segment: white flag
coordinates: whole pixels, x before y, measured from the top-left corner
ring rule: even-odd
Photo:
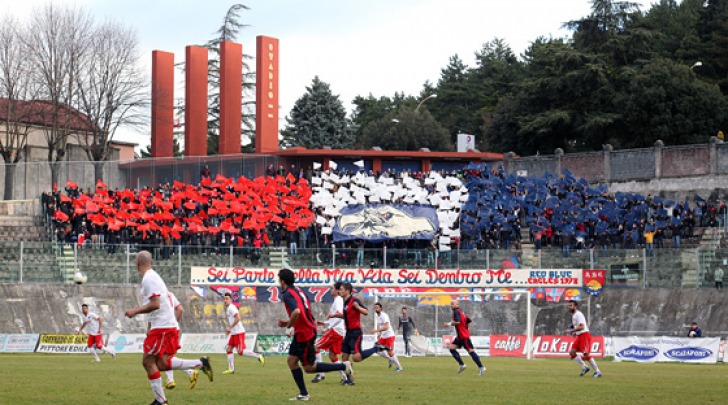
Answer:
[[[358,167],[363,168],[364,166],[364,162],[363,160],[360,160],[353,162],[354,165]]]
[[[329,164],[329,168],[330,166],[331,170],[336,170],[338,166],[335,161],[330,161]]]
[[[321,169],[322,165],[320,163],[314,162],[313,163],[313,168],[314,170],[318,170]]]

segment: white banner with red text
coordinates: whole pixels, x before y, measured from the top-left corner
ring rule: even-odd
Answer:
[[[584,272],[601,272],[597,270],[563,269],[536,270],[532,269],[486,269],[429,270],[406,269],[300,269],[294,271],[298,287],[328,286],[337,281],[352,284],[359,287],[388,287],[399,286],[422,287],[480,288],[535,287],[583,287],[585,282]],[[258,268],[192,267],[190,285],[197,285],[279,286],[277,269]],[[590,278],[590,285],[594,283]]]
[[[575,338],[570,336],[540,335],[533,336],[533,349],[532,354],[534,358],[568,358],[570,350]],[[526,357],[526,335],[491,335],[489,351],[491,357]],[[592,336],[591,345],[591,357],[603,358],[606,352],[605,345],[605,340],[603,336]]]
[[[720,344],[720,338],[699,338],[677,337],[660,336],[656,337],[613,337],[614,360],[618,362],[625,361],[648,362],[677,362],[700,363],[715,363],[719,360]]]

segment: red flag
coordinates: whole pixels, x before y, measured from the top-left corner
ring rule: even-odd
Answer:
[[[57,192],[58,188],[57,182],[54,182],[53,185],[53,191],[54,193]]]
[[[176,188],[181,189],[185,188],[185,184],[181,182],[177,181],[173,181],[173,188]]]
[[[265,232],[263,235],[263,240],[266,245],[270,245],[270,240],[267,234]]]
[[[295,178],[292,173],[289,172],[287,176],[286,175],[286,180],[291,183],[295,182],[296,179]]]
[[[100,179],[98,179],[96,183],[96,188],[104,189],[108,189],[107,185]]]
[[[68,180],[66,184],[66,188],[75,189],[79,188],[77,184],[70,180]]]
[[[200,183],[203,186],[209,186],[211,183],[212,182],[210,178],[209,177],[201,180]]]
[[[62,222],[67,222],[69,218],[66,214],[59,210],[56,210],[53,216],[54,218],[55,219]]]

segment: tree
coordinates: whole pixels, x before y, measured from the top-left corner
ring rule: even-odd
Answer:
[[[354,134],[346,118],[346,112],[338,96],[332,94],[329,84],[322,81],[316,76],[305,94],[296,101],[289,117],[286,118],[287,126],[282,132],[284,146],[288,147],[299,146],[312,149],[320,149],[324,147],[330,147],[334,149],[349,149],[353,147],[355,139]]]
[[[728,1],[724,0],[708,0],[700,13],[697,23],[698,34],[702,42],[702,47],[703,53],[700,58],[704,58],[704,64],[700,69],[700,73],[706,77],[719,84],[724,95],[728,95],[728,52],[725,50],[728,49]]]
[[[96,180],[103,179],[103,171],[104,163],[109,160],[111,148],[109,144],[120,125],[129,128],[143,126],[145,117],[141,108],[147,104],[146,81],[138,66],[138,41],[136,33],[132,30],[114,22],[107,22],[93,30],[89,50],[83,56],[74,75],[77,82],[78,94],[76,98],[77,109],[86,116],[91,124],[89,133],[79,137],[79,143],[94,164]]]
[[[449,64],[441,72],[441,76],[437,84],[437,98],[429,101],[424,108],[429,109],[436,120],[450,133],[451,139],[454,142],[458,133],[462,132],[469,133],[476,133],[480,126],[474,118],[480,106],[476,94],[470,91],[468,80],[468,68],[458,56],[454,55],[450,59]]]
[[[173,157],[183,157],[183,151],[178,140],[176,135],[173,139]],[[140,150],[140,158],[152,158],[151,149],[151,145],[147,145],[145,149]]]
[[[84,10],[69,7],[65,8],[49,2],[45,7],[33,13],[27,30],[28,34],[25,38],[30,51],[27,56],[32,67],[33,79],[39,87],[39,96],[47,100],[48,108],[42,109],[42,117],[37,117],[44,123],[43,132],[48,149],[47,156],[51,171],[51,184],[57,184],[59,165],[66,157],[68,137],[77,129],[78,118],[71,107],[78,92],[77,83],[74,76],[77,72],[80,64],[89,48],[93,22],[90,16]]]
[[[17,164],[23,157],[22,153],[27,143],[28,134],[32,127],[32,117],[35,112],[31,104],[24,101],[33,98],[35,88],[31,79],[29,59],[25,56],[28,52],[27,43],[19,39],[25,34],[16,20],[6,16],[0,24],[0,114],[2,118],[0,130],[0,153],[5,163],[4,200],[11,200]]]
[[[202,46],[208,49],[210,56],[208,60],[208,96],[207,149],[208,155],[216,155],[218,151],[220,124],[220,45],[221,41],[235,41],[242,29],[248,26],[240,21],[240,12],[250,9],[246,5],[237,3],[231,6],[224,16],[222,25],[217,29],[215,37],[208,41]],[[255,87],[255,73],[245,61],[251,56],[243,55],[243,74],[242,89],[243,95],[242,110],[242,133],[243,139],[248,139],[253,146],[255,142]],[[184,115],[184,107],[179,108],[181,115]],[[184,71],[184,65],[180,68]]]
[[[365,149],[377,146],[385,150],[418,150],[422,148],[428,148],[434,151],[453,151],[453,143],[447,130],[441,126],[427,110],[422,108],[416,112],[410,109],[404,109],[368,124],[363,130],[362,145]]]
[[[378,98],[374,98],[371,94],[366,98],[357,95],[352,102],[355,106],[352,116],[353,127],[355,128],[356,145],[361,147],[361,141],[363,137],[363,130],[369,123],[383,118],[403,108],[413,109],[417,106],[418,102],[413,96],[407,96],[403,93],[395,93],[392,98],[385,96]]]

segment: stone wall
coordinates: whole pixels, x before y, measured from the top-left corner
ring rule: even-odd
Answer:
[[[640,335],[685,335],[690,322],[697,321],[707,336],[725,336],[728,332],[728,293],[704,289],[621,289],[606,289],[602,296],[581,303],[582,312],[591,316],[590,325],[593,334],[611,336]],[[124,317],[124,310],[138,304],[138,286],[33,284],[0,284],[0,333],[74,333],[80,325],[81,304],[86,303],[104,319],[104,332],[144,333],[146,327],[145,318],[141,316],[130,320]],[[209,289],[203,298],[187,287],[170,287],[186,309],[181,325],[182,332],[191,333],[217,333],[224,329],[225,321],[222,299]],[[521,302],[496,301],[486,302],[462,302],[461,307],[474,320],[478,333],[520,333],[525,305]],[[278,334],[282,331],[274,324],[278,318],[287,318],[282,304],[245,301],[241,304],[242,318],[247,331],[265,334]],[[533,310],[536,334],[560,334],[571,321],[564,303],[537,301]],[[420,332],[425,335],[445,334],[441,327],[435,332],[434,306],[417,307],[414,299],[402,300],[382,300],[391,318],[395,319],[402,304],[411,307]],[[329,304],[313,303],[315,316],[322,318],[327,311]],[[438,306],[439,324],[450,317],[449,306]],[[365,326],[374,321],[371,315],[362,319]],[[362,300],[371,310],[373,302],[370,298]]]
[[[604,153],[600,152],[594,152],[590,153],[584,153],[564,155],[561,163],[562,169],[567,169],[573,173],[578,173],[580,177],[582,177],[591,183],[603,182],[605,180],[604,171]]]
[[[631,149],[629,150],[621,150],[612,152],[610,164],[610,173],[609,180],[614,181],[618,181],[638,179],[650,179],[655,177],[655,149]]]
[[[710,150],[708,145],[692,145],[688,146],[667,148],[662,149],[662,177],[674,177],[693,176],[710,173]]]

